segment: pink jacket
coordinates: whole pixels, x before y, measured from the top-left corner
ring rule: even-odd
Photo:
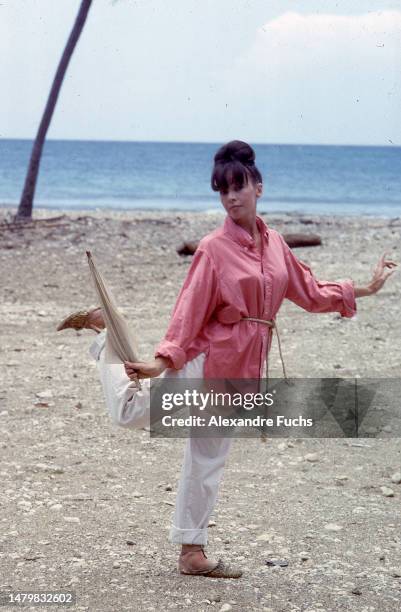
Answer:
[[[356,306],[353,281],[340,282],[317,281],[310,268],[298,260],[279,233],[267,226],[261,218],[256,217],[263,244],[262,258],[249,233],[227,216],[223,225],[202,239],[194,256],[186,278],[177,299],[165,337],[158,346],[155,355],[170,358],[175,368],[179,369],[202,352],[206,353],[204,372],[205,378],[258,378],[262,376],[264,358],[272,337],[268,327],[257,322],[241,321],[241,317],[254,317],[264,319],[274,319],[284,299],[289,299],[307,311],[317,313],[338,312],[344,317],[352,317],[356,312]]]

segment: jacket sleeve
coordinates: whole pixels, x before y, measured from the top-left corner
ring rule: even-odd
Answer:
[[[293,252],[283,240],[285,252],[285,257],[288,274],[288,284],[285,297],[309,312],[318,313],[335,312],[339,312],[342,317],[353,317],[357,311],[353,281],[349,280],[342,282],[330,282],[317,280],[308,266],[297,259]]]
[[[207,253],[198,247],[196,251],[184,282],[177,299],[165,337],[158,346],[155,353],[155,357],[160,356],[170,358],[175,369],[181,369],[187,360],[186,352],[190,345],[210,318],[218,303],[220,294],[218,278],[212,261]]]

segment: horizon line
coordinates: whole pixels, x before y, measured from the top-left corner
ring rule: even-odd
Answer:
[[[65,138],[47,138],[44,142],[74,142],[116,143],[127,144],[160,144],[209,145],[220,146],[224,141],[192,141],[170,140],[133,140],[111,139]],[[356,147],[361,148],[365,147],[388,148],[401,148],[401,143],[397,144],[390,141],[389,144],[381,143],[382,144],[368,143],[359,144],[357,143],[319,143],[297,142],[264,142],[250,141],[253,146],[287,146],[294,147],[298,146],[307,147],[313,147],[317,146],[322,147]],[[4,137],[0,136],[0,141],[12,141],[33,142],[35,138],[9,137]]]

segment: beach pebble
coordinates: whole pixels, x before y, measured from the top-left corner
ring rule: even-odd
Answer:
[[[381,486],[380,489],[384,497],[393,497],[394,495],[394,491],[390,488],[386,486]]]
[[[46,473],[55,474],[60,474],[64,473],[64,469],[61,466],[49,464],[39,463],[34,465],[34,471],[41,471]]]
[[[263,541],[261,542],[267,541],[271,541],[273,536],[271,535],[273,534],[269,533],[265,532],[267,533],[263,533],[258,536],[257,536],[256,540],[259,541]]]
[[[220,609],[220,612],[229,612],[233,609],[231,605],[227,603],[225,604],[223,604]]]
[[[314,463],[319,461],[319,457],[317,453],[310,453],[306,455],[305,455],[304,459],[309,462]]]
[[[36,397],[37,397],[40,399],[48,399],[53,397],[53,392],[50,390],[46,390],[41,392],[35,393]]]
[[[396,484],[401,484],[401,472],[395,472],[391,477],[391,481]]]
[[[50,506],[49,509],[53,511],[58,511],[62,509],[62,505],[60,504],[54,504]]]
[[[220,602],[221,600],[221,595],[217,593],[212,592],[206,597],[208,598],[210,602]]]
[[[360,595],[362,594],[362,590],[357,586],[354,586],[353,588],[352,586],[351,593],[356,595]]]
[[[216,521],[212,520],[210,520],[208,524],[208,527],[212,527],[216,526]]]
[[[121,566],[119,562],[115,561],[113,563],[113,569],[119,569]]]
[[[310,557],[309,553],[305,551],[301,551],[298,555],[302,561],[305,561],[309,559]]]
[[[358,507],[353,508],[352,513],[355,514],[360,514],[365,512],[366,510],[366,508],[361,506],[356,506]]]
[[[329,523],[324,526],[324,529],[328,530],[326,531],[337,532],[343,529],[343,527],[337,524],[333,523]]]
[[[167,484],[165,487],[165,491],[172,491],[173,489],[172,485],[171,484]]]
[[[399,568],[391,568],[390,572],[393,577],[401,577],[401,567]]]

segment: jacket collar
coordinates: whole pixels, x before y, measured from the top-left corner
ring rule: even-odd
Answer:
[[[235,241],[243,246],[250,246],[255,245],[255,241],[246,230],[239,225],[233,221],[228,214],[225,219],[224,226],[224,233],[226,233]],[[260,216],[256,216],[256,222],[259,229],[261,235],[265,237],[267,242],[269,238],[269,229],[267,225]]]

